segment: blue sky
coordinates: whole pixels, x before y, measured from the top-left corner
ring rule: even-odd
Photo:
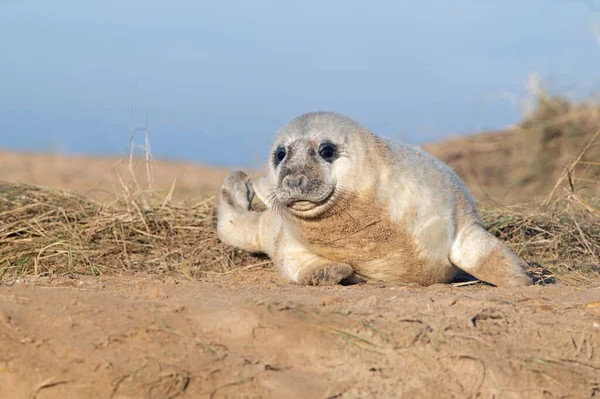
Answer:
[[[149,0],[58,1],[0,0],[0,148],[59,151],[74,153],[122,154],[128,144],[131,106],[135,104],[135,127],[143,126],[147,110],[154,156],[216,164],[254,164],[257,156],[265,159],[274,131],[295,116],[313,110],[332,110],[354,117],[378,133],[418,144],[455,134],[465,134],[488,128],[500,128],[517,122],[522,114],[519,102],[524,96],[529,71],[553,80],[559,90],[593,90],[600,81],[600,50],[591,25],[600,19],[588,2],[575,0],[447,0],[409,1],[307,0],[300,2],[266,0],[213,2],[184,0],[170,2]]]

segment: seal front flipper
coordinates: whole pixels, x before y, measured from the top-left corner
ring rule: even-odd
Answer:
[[[221,188],[217,217],[217,232],[221,241],[230,245],[252,252],[264,253],[266,240],[264,231],[272,224],[271,215],[264,212],[255,212],[250,210],[254,192],[253,187],[247,174],[241,171],[234,171],[228,175]]]
[[[353,276],[354,270],[350,265],[342,263],[332,262],[322,262],[320,263],[314,264],[301,270],[298,275],[297,282],[304,285],[335,285],[341,282],[342,280],[346,280]]]

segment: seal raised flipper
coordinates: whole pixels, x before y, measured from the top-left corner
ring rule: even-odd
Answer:
[[[268,213],[250,211],[250,206],[254,193],[253,187],[247,174],[241,171],[234,171],[228,175],[221,188],[217,216],[217,230],[220,240],[229,245],[254,253],[266,253],[264,238],[268,234],[269,226],[274,222]]]

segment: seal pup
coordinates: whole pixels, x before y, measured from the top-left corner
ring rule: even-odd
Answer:
[[[343,280],[361,278],[426,285],[450,282],[460,269],[483,281],[498,286],[523,286],[531,284],[520,260],[505,244],[484,229],[473,198],[463,181],[445,163],[417,147],[398,143],[378,136],[357,122],[343,115],[329,112],[312,112],[297,117],[277,133],[271,151],[267,175],[255,181],[242,171],[234,171],[225,180],[221,188],[217,216],[217,232],[222,242],[247,251],[267,254],[286,279],[302,284],[321,285],[337,284]],[[267,208],[261,212],[253,210],[251,204],[255,195]]]

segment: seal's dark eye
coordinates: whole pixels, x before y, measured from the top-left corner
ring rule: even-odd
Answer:
[[[337,154],[337,149],[335,145],[331,143],[327,142],[326,143],[322,143],[319,148],[319,153],[322,158],[326,161],[329,162],[333,161]]]
[[[286,156],[286,152],[285,148],[281,147],[278,147],[274,154],[274,163],[276,167]]]

